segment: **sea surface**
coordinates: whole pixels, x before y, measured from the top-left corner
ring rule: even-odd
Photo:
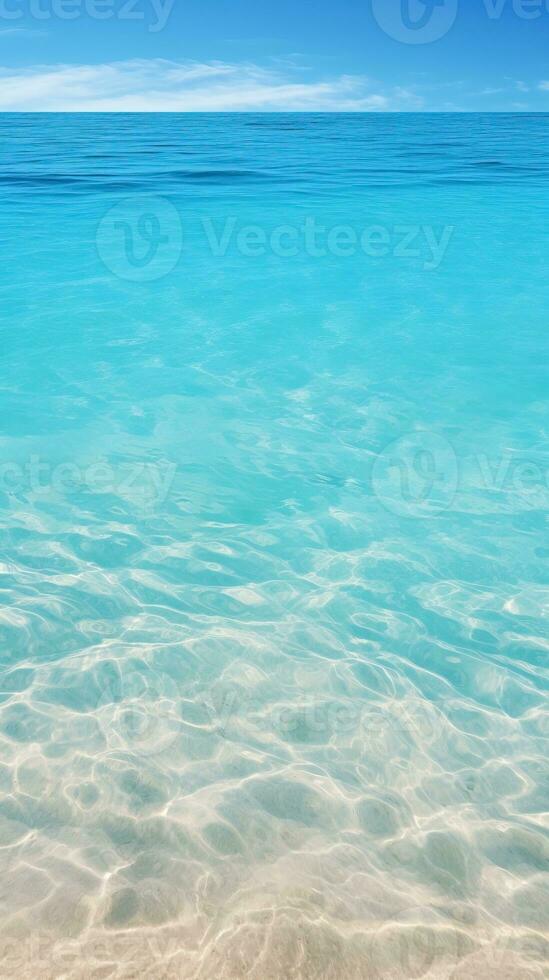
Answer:
[[[235,980],[528,980],[549,976],[548,539],[549,115],[98,114],[21,114],[0,116],[0,332],[0,974],[9,978]]]

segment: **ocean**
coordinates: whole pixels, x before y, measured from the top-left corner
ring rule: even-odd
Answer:
[[[3,976],[23,978],[182,978],[186,980],[457,980],[549,977],[548,567],[548,322],[549,116],[540,114],[219,114],[20,114],[0,116],[1,365],[0,398],[0,948]]]

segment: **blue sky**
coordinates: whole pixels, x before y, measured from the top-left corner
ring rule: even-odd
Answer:
[[[549,0],[329,0],[145,0],[0,0],[0,110],[354,110],[401,111],[476,110],[549,111]]]

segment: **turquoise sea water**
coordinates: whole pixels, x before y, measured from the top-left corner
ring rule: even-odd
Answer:
[[[0,940],[3,976],[295,980],[549,977],[548,544],[547,260],[549,117],[541,115],[28,115],[0,116],[2,206],[0,443]]]

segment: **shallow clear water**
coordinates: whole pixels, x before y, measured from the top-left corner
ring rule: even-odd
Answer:
[[[28,977],[174,977],[267,980],[549,976],[549,789],[547,689],[548,613],[547,251],[549,139],[548,116],[198,115],[0,116],[2,159],[0,554],[0,917],[4,975]]]

